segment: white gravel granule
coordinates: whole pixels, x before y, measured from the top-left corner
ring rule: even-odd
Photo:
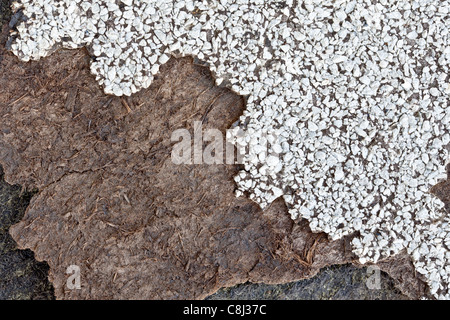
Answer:
[[[443,203],[429,193],[430,187],[446,178],[445,164],[449,161],[450,139],[449,77],[450,45],[449,38],[450,2],[438,0],[409,1],[319,0],[300,1],[224,0],[218,1],[116,0],[23,0],[14,7],[21,7],[28,20],[19,24],[11,46],[12,51],[24,61],[44,57],[58,47],[75,48],[86,46],[94,58],[90,69],[107,94],[129,95],[149,86],[154,76],[171,55],[181,56],[192,55],[208,63],[219,85],[223,80],[235,92],[248,97],[246,110],[230,139],[245,152],[245,169],[235,179],[238,186],[237,196],[245,192],[263,208],[282,195],[293,219],[306,218],[314,232],[326,232],[332,240],[359,231],[351,244],[361,263],[374,262],[405,250],[411,255],[417,272],[423,274],[435,298],[450,298],[450,219],[444,212]],[[260,146],[269,145],[269,153]]]

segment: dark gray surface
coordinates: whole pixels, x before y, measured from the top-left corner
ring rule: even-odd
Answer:
[[[0,0],[0,32],[1,32],[3,24],[6,22],[9,22],[11,14],[10,6],[11,0]]]
[[[403,300],[408,298],[400,293],[394,286],[393,280],[389,276],[383,272],[379,272],[379,288],[373,285],[373,280],[378,276],[373,269],[360,268],[350,265],[336,265],[325,268],[317,275],[313,278],[291,283],[278,285],[256,284],[244,284],[234,287],[221,289],[215,294],[206,299],[211,300],[258,300],[262,299],[267,300]]]

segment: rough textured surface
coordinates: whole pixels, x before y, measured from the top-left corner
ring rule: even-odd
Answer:
[[[19,247],[32,249],[40,261],[46,260],[50,266],[50,280],[54,284],[56,299],[160,298],[167,299],[203,298],[220,288],[246,282],[285,283],[314,275],[323,266],[352,262],[354,258],[349,246],[350,237],[329,243],[324,234],[312,234],[305,221],[294,222],[290,218],[282,201],[277,201],[263,212],[250,200],[234,197],[235,186],[232,178],[238,170],[237,166],[175,165],[170,161],[170,133],[177,128],[191,128],[194,120],[204,119],[204,128],[218,128],[224,132],[243,112],[243,99],[225,89],[214,86],[210,73],[187,58],[168,61],[151,87],[128,99],[105,96],[89,73],[89,58],[84,50],[60,51],[40,62],[22,63],[2,48],[0,52],[0,71],[7,70],[0,80],[0,163],[4,166],[6,180],[11,183],[19,183],[28,188],[36,187],[41,191],[32,200],[23,220],[12,228],[11,232]],[[415,298],[426,294],[426,287],[415,275],[410,259],[402,254],[379,266],[389,272],[403,292]],[[66,268],[74,263],[81,267],[81,290],[68,290]]]
[[[221,289],[216,293],[206,299],[311,299],[405,299],[394,286],[394,281],[385,274],[381,272],[380,289],[370,290],[367,285],[368,278],[371,274],[367,268],[358,268],[349,264],[344,265],[328,267],[313,278],[291,283],[278,285],[254,284],[248,283],[229,288]],[[53,290],[47,279],[49,266],[45,263],[36,263],[31,250],[17,250],[14,242],[7,232],[12,223],[20,220],[33,193],[27,192],[23,193],[19,186],[10,186],[3,179],[2,173],[0,179],[0,196],[1,202],[0,227],[2,234],[1,251],[8,253],[1,258],[1,267],[2,283],[0,287],[0,299],[54,299]]]
[[[11,14],[10,3],[12,2],[9,0],[0,0],[0,33],[5,22],[9,22]]]
[[[48,264],[41,262],[37,262],[34,258],[34,253],[30,250],[18,250],[15,242],[8,233],[10,226],[20,221],[22,218],[31,198],[35,192],[23,190],[20,186],[16,185],[12,186],[6,183],[3,178],[3,170],[0,166],[0,300],[9,299],[52,299],[54,296],[52,287],[47,278],[48,270]],[[9,0],[0,0],[0,36],[3,29],[3,24],[9,22],[11,14]],[[8,30],[7,25],[4,30]]]
[[[209,300],[257,300],[261,299],[266,300],[278,299],[289,300],[387,300],[403,300],[407,298],[394,287],[394,282],[384,273],[380,272],[380,287],[376,289],[371,289],[366,285],[373,273],[365,268],[358,268],[352,265],[341,265],[328,267],[320,271],[314,278],[292,283],[278,285],[256,284],[243,284],[230,288],[222,289],[207,298]]]
[[[33,253],[29,250],[17,250],[15,243],[8,233],[8,230],[11,225],[18,222],[22,218],[26,208],[33,193],[21,190],[20,186],[11,186],[5,183],[3,179],[3,171],[0,166],[0,300],[7,299],[51,299],[53,296],[53,290],[51,285],[47,279],[48,265],[44,263],[40,263],[35,261]]]
[[[44,60],[39,77],[30,77],[29,85],[22,86],[29,95],[17,101],[17,86],[8,79],[3,79],[7,87],[1,112],[2,129],[0,158],[6,169],[8,180],[39,188],[40,192],[33,200],[24,220],[11,230],[20,247],[32,248],[39,260],[47,260],[51,268],[50,279],[54,283],[56,298],[201,298],[221,287],[247,281],[291,281],[315,273],[319,267],[342,258],[339,249],[343,243],[336,242],[332,247],[321,243],[315,251],[326,250],[326,254],[314,263],[315,268],[304,267],[289,251],[298,251],[299,259],[314,241],[289,219],[281,202],[264,213],[247,200],[234,198],[232,177],[237,168],[221,166],[176,166],[170,162],[170,132],[179,126],[191,126],[186,118],[194,113],[194,119],[202,117],[212,100],[220,93],[222,107],[211,109],[209,118],[217,122],[204,125],[224,129],[232,123],[242,110],[242,100],[224,89],[213,87],[210,75],[186,60],[174,61],[165,69],[171,73],[160,78],[158,85],[126,102],[133,111],[128,113],[123,100],[104,96],[90,78],[86,63],[86,55],[78,50],[57,54],[58,61]],[[67,266],[75,264],[81,266],[82,290],[69,291],[65,286]],[[72,92],[77,92],[77,103],[68,109]],[[19,112],[20,121],[5,115]],[[296,229],[292,237],[285,234],[285,229]],[[280,277],[271,276],[274,270],[279,270]],[[79,72],[68,72],[75,67],[81,67]],[[231,111],[226,116],[220,109]],[[47,84],[46,88],[39,88],[39,84]],[[59,81],[69,76],[68,82]],[[22,77],[30,76],[25,72]]]

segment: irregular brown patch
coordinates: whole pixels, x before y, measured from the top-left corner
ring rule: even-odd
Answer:
[[[171,160],[171,133],[178,128],[188,128],[192,134],[193,120],[205,122],[203,128],[218,128],[223,132],[237,119],[244,109],[243,99],[228,90],[214,86],[209,70],[192,63],[191,59],[172,59],[165,65],[151,87],[129,98],[106,96],[89,73],[89,55],[83,50],[61,50],[38,62],[22,63],[2,48],[0,52],[1,87],[0,100],[0,163],[4,166],[6,179],[10,182],[39,188],[39,194],[33,198],[23,220],[12,228],[11,233],[21,248],[31,248],[38,259],[48,261],[57,299],[201,299],[220,288],[246,282],[284,283],[313,276],[324,266],[354,261],[348,238],[330,243],[323,235],[313,234],[305,221],[294,222],[289,217],[283,202],[279,199],[263,212],[247,198],[235,198],[233,177],[238,170],[236,165],[174,165]],[[423,282],[415,276],[409,258],[402,256],[379,265],[399,281],[405,293],[416,298],[425,293]],[[66,268],[77,264],[81,269],[81,290],[68,290]]]

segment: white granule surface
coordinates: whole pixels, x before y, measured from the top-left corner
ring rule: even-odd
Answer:
[[[441,0],[321,1],[206,0],[202,1],[136,0],[23,0],[15,4],[29,19],[18,25],[10,49],[23,61],[44,57],[58,47],[75,48],[86,46],[93,57],[90,69],[107,94],[129,95],[149,86],[160,67],[173,55],[180,56],[193,55],[209,64],[218,85],[224,81],[234,91],[247,97],[246,110],[229,138],[244,152],[245,169],[235,177],[238,195],[246,194],[263,208],[282,195],[293,219],[306,218],[314,232],[326,232],[332,240],[358,231],[351,244],[361,263],[374,262],[405,250],[411,255],[417,272],[423,275],[436,299],[450,298],[450,219],[445,213],[442,202],[429,193],[431,187],[447,177],[445,167],[449,161],[450,139],[449,77],[450,45],[449,38],[450,2]]]

